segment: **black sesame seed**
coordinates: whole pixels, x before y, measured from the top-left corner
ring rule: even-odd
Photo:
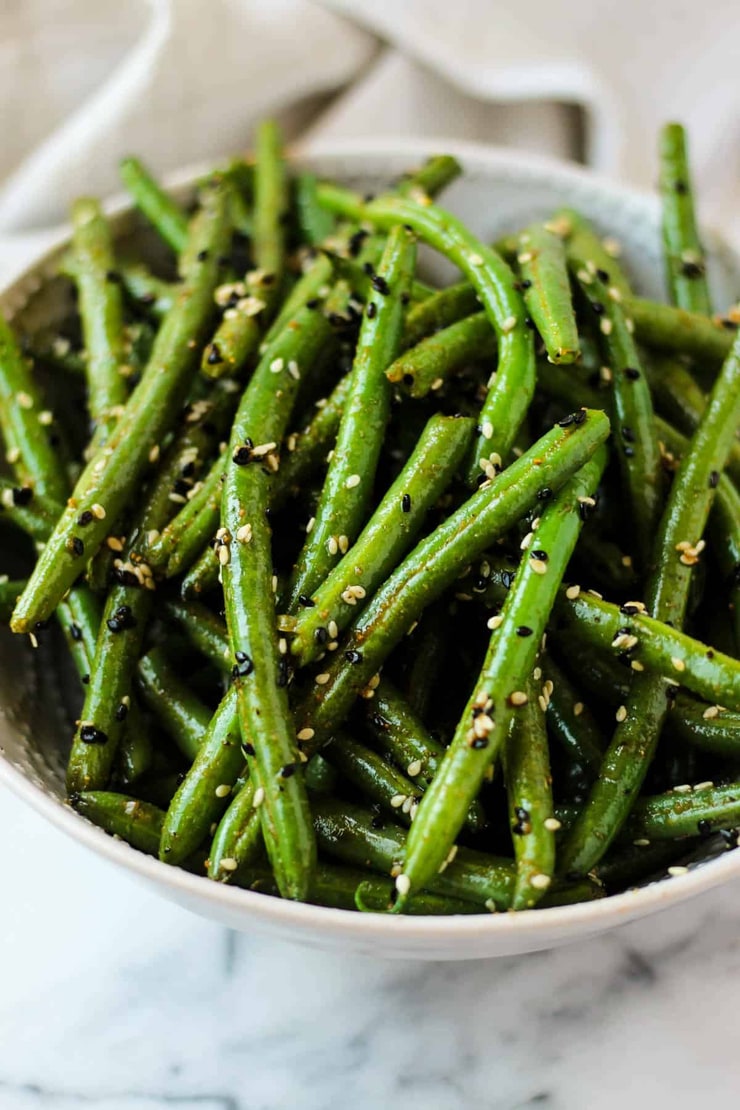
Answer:
[[[79,527],[84,527],[90,524],[94,520],[93,515],[91,511],[85,509],[78,517],[76,522]]]
[[[136,587],[140,586],[139,580],[133,572],[122,567],[116,567],[112,572],[114,579],[122,585],[129,587]]]
[[[713,470],[710,474],[709,479],[709,487],[713,489],[718,487],[719,482],[720,478],[720,474],[717,470]]]
[[[278,687],[282,688],[287,686],[289,678],[289,666],[287,658],[284,656],[280,656],[278,663],[278,673],[276,683]]]
[[[199,251],[197,255],[197,260],[201,262],[208,260],[209,253],[207,249],[202,249],[204,250]]]
[[[667,701],[673,701],[677,698],[679,691],[678,686],[672,685],[673,684],[666,686],[665,694]]]
[[[595,271],[597,276],[601,282],[607,284],[609,281],[609,276],[608,272],[601,268],[599,268]]]
[[[380,275],[374,275],[371,279],[371,283],[376,292],[382,295],[388,295],[390,292],[390,288],[385,278]]]
[[[323,645],[327,643],[329,638],[327,629],[323,626],[315,629],[314,634],[315,642],[320,645]]]
[[[703,264],[695,261],[684,261],[681,265],[681,275],[689,279],[695,279],[703,276],[705,272],[705,268]]]
[[[13,488],[12,493],[13,502],[15,506],[22,507],[28,505],[33,498],[33,489],[30,487],[20,487],[16,488]]]
[[[547,501],[551,499],[553,495],[553,490],[549,487],[542,487],[537,493],[537,500],[542,501]]]
[[[546,562],[549,558],[548,553],[543,550],[539,549],[531,552],[531,557],[540,561]]]
[[[566,416],[557,422],[558,426],[565,428],[575,423],[576,415],[575,413],[571,413]]]
[[[78,624],[74,623],[69,626],[69,631],[71,639],[76,642],[80,642],[83,638],[82,630]]]
[[[581,426],[587,419],[587,410],[584,408],[582,408],[574,414],[574,422],[576,426]]]
[[[525,625],[520,625],[516,630],[517,635],[521,637],[528,637],[532,635],[533,631],[531,628]]]
[[[81,677],[81,681],[83,685],[89,685],[90,681],[90,676],[88,672]]]
[[[348,245],[348,254],[353,258],[357,256],[362,246],[364,240],[369,233],[364,229],[359,229],[349,238]]]
[[[306,608],[310,608],[315,607],[315,602],[308,596],[304,594],[300,594],[298,598],[299,603]]]
[[[502,572],[501,579],[502,584],[505,589],[510,589],[515,577],[515,572],[506,570]]]
[[[235,658],[236,662],[232,668],[232,677],[236,678],[241,677],[245,677],[249,675],[253,672],[254,668],[253,662],[247,653],[240,651],[235,651]]]
[[[697,822],[697,828],[700,836],[705,837],[711,834],[712,830],[711,822],[706,819],[699,819]]]
[[[624,374],[627,379],[633,381],[637,381],[640,377],[640,371],[637,369],[632,367],[628,367],[624,369]]]
[[[281,768],[280,776],[285,779],[292,777],[296,772],[298,770],[299,764],[295,762],[287,763]]]
[[[249,464],[252,460],[252,446],[251,442],[236,449],[232,456],[232,461],[238,466],[243,466]]]
[[[410,302],[411,298],[409,292],[402,292],[400,299],[402,305],[407,306]]]
[[[623,449],[624,456],[629,458],[634,457],[635,451],[633,447],[629,446],[625,446]]]
[[[84,554],[84,542],[78,537],[72,537],[70,546],[72,552],[75,556],[80,557]]]
[[[531,288],[532,284],[531,280],[527,279],[521,280],[520,286],[523,291],[525,291]]]
[[[628,425],[623,425],[621,431],[622,437],[625,442],[634,443],[636,438],[633,430]]]
[[[409,513],[411,510],[411,497],[409,493],[404,493],[402,497],[402,511],[405,513]]]
[[[256,754],[254,746],[248,741],[243,741],[241,745],[241,749],[245,757],[252,757]]]
[[[224,361],[217,343],[210,343],[206,360],[209,365],[217,364]]]
[[[470,744],[470,747],[475,750],[482,750],[488,747],[489,743],[489,739],[486,737],[474,737]]]
[[[591,307],[593,311],[596,315],[602,315],[605,310],[603,303],[596,301],[591,302]]]
[[[130,629],[136,626],[137,622],[129,605],[122,605],[115,610],[112,617],[106,620],[107,627],[110,631],[115,634],[125,630]]]
[[[79,733],[80,739],[83,743],[90,744],[105,744],[108,739],[107,734],[93,725],[85,724],[80,727]]]
[[[682,180],[680,179],[675,182],[674,187],[675,192],[679,195],[686,195],[688,192],[688,185]]]
[[[319,306],[320,302],[320,298],[312,298],[307,301],[305,307],[311,310],[315,309]]]
[[[371,301],[367,304],[366,309],[366,315],[368,319],[372,319],[376,316],[377,312],[377,307],[376,303]]]
[[[118,272],[113,270],[109,270],[106,274],[106,281],[113,283],[121,283],[121,276]]]
[[[362,655],[359,651],[353,650],[349,650],[344,653],[345,657],[349,663],[354,665],[359,664],[362,660]]]
[[[120,703],[115,712],[115,719],[120,722],[124,721],[128,714],[128,707],[124,702]]]

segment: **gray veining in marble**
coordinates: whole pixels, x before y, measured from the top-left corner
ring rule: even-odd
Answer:
[[[3,790],[0,794],[2,913],[0,920],[0,1110],[378,1110],[393,1105],[408,1110],[613,1110],[735,1106],[740,1083],[735,1019],[740,1005],[740,884],[575,947],[503,960],[457,964],[406,964],[325,952],[230,932],[172,906],[68,841]]]

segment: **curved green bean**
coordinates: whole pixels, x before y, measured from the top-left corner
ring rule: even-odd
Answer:
[[[71,801],[76,811],[109,834],[124,840],[138,850],[156,856],[164,814],[158,807],[128,795],[105,791],[92,791],[72,794]]]
[[[486,314],[481,312],[464,318],[421,340],[414,346],[406,349],[391,365],[385,373],[389,381],[400,384],[412,397],[421,398],[440,388],[448,377],[475,359],[490,360],[496,352],[496,338]]]
[[[552,230],[553,224],[534,223],[521,232],[518,239],[517,261],[522,278],[524,300],[531,317],[545,345],[549,361],[560,364],[573,362],[580,356],[580,341],[572,299],[564,244],[561,236]]]
[[[179,255],[186,245],[188,234],[187,218],[180,207],[161,187],[138,158],[128,157],[121,161],[119,168],[121,179],[132,197],[134,203],[175,253]]]

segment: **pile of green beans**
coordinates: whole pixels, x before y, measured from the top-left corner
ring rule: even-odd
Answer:
[[[249,891],[357,912],[447,915],[530,910],[605,897],[653,878],[680,878],[704,837],[735,848],[740,820],[740,346],[737,306],[713,318],[682,127],[666,126],[659,151],[667,304],[645,300],[584,214],[564,208],[486,244],[435,198],[463,170],[452,157],[438,155],[370,198],[291,167],[274,122],[259,127],[253,160],[233,159],[196,183],[192,205],[182,207],[135,157],[121,163],[121,177],[157,249],[124,255],[99,201],[83,197],[73,204],[71,245],[58,275],[76,288],[58,334],[0,324],[0,426],[6,470],[0,478],[0,621],[46,657],[68,649],[80,681],[67,770],[69,801],[81,816],[162,862]],[[460,273],[448,287],[430,286],[417,260],[419,246],[441,253]]]

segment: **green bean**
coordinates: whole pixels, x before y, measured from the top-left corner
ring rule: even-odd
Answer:
[[[649,670],[685,687],[709,702],[719,702],[734,710],[740,710],[740,662],[694,639],[666,623],[653,618],[633,605],[616,606],[584,591],[572,596],[576,589],[570,587],[560,592],[554,611],[561,634],[577,636],[596,649],[628,654],[635,673]]]
[[[311,245],[318,246],[332,234],[335,224],[333,217],[319,203],[317,197],[317,181],[315,175],[305,172],[298,175],[295,182],[295,200],[298,222],[303,239]]]
[[[189,569],[200,556],[213,537],[219,521],[222,488],[226,464],[226,455],[222,454],[212,465],[201,485],[183,507],[165,526],[146,552],[150,565],[163,569],[165,578],[173,577]]]
[[[327,291],[333,284],[333,268],[330,258],[323,254],[318,254],[309,264],[286,296],[264,337],[263,344],[270,344],[276,339],[298,311],[309,303],[326,300]]]
[[[718,364],[726,358],[733,344],[734,328],[729,329],[720,321],[671,306],[639,298],[633,297],[629,299],[628,310],[635,326],[635,335],[638,342],[647,346]]]
[[[375,313],[364,317],[356,349],[348,395],[337,433],[336,447],[329,466],[312,527],[297,561],[290,581],[288,609],[295,609],[300,595],[311,595],[335,565],[340,553],[337,537],[345,535],[347,544],[354,543],[365,519],[387,422],[390,403],[390,388],[383,374],[398,352],[404,314],[403,295],[407,292],[416,256],[414,240],[404,228],[398,227],[391,232],[375,281],[380,284]]]
[[[335,793],[338,785],[339,777],[338,772],[317,751],[308,761],[305,766],[305,775],[306,785],[310,794],[331,795]]]
[[[706,262],[696,223],[685,132],[681,124],[669,123],[662,128],[660,135],[660,188],[662,203],[662,228],[666,277],[671,299],[678,307],[707,315],[711,313],[710,295],[706,278]]]
[[[181,593],[184,598],[195,598],[205,594],[219,585],[220,566],[217,560],[218,554],[217,550],[207,546],[198,557],[183,578],[181,588]]]
[[[422,889],[446,857],[459,832],[470,804],[477,794],[487,770],[499,752],[513,720],[529,702],[525,689],[558,589],[582,526],[579,498],[592,496],[606,464],[606,451],[603,447],[570,478],[555,500],[545,508],[518,569],[500,617],[496,618],[484,663],[450,745],[429,790],[425,793],[410,832],[399,889],[399,910],[410,891]],[[538,881],[544,891],[549,885],[548,874]],[[596,417],[593,413],[584,426]]]
[[[203,353],[200,370],[209,377],[218,377],[238,371],[255,353],[259,345],[263,324],[273,316],[282,283],[285,260],[283,217],[287,209],[287,182],[279,132],[272,120],[259,125],[256,136],[256,154],[253,247],[256,270],[246,275],[243,298],[227,310],[212,339]]]
[[[230,674],[232,667],[232,661],[227,632],[224,622],[203,605],[192,601],[181,601],[177,599],[169,599],[165,605],[165,613],[176,621],[191,643],[211,663],[226,675]]]
[[[633,337],[629,320],[620,304],[622,293],[599,277],[597,263],[587,254],[576,253],[572,241],[569,247],[569,262],[593,311],[598,313],[599,326],[604,354],[611,373],[611,403],[617,455],[622,476],[622,483],[635,535],[638,556],[643,567],[647,561],[661,508],[664,477],[656,434],[650,390]]]
[[[8,520],[36,541],[45,541],[62,511],[62,507],[53,500],[35,492],[32,486],[18,486],[6,479],[0,477],[0,517]]]
[[[318,844],[322,852],[347,864],[363,867],[382,874],[393,874],[404,854],[407,832],[396,825],[379,825],[372,813],[359,807],[331,799],[320,798],[314,801],[314,819]],[[428,884],[429,891],[477,903],[493,911],[509,909],[515,883],[515,868],[511,861],[462,847],[451,856]]]
[[[109,226],[98,202],[90,198],[79,198],[72,206],[74,273],[79,296],[79,310],[87,359],[88,406],[91,417],[100,430],[95,438],[97,445],[106,442],[116,422],[117,412],[127,399],[128,389],[120,370],[125,361],[123,303]]]
[[[392,684],[386,679],[381,679],[373,699],[366,702],[364,719],[365,727],[373,739],[374,746],[388,759],[392,761],[412,779],[416,791],[420,794],[426,790],[436,772],[445,751],[444,747],[429,734],[422,722]],[[485,811],[479,801],[475,800],[471,805],[466,818],[466,826],[473,832],[480,832],[486,825]]]
[[[586,219],[573,209],[563,208],[557,212],[551,222],[565,237],[567,258],[571,265],[577,261],[581,263],[586,259],[592,264],[593,272],[600,271],[608,277],[608,285],[616,290],[624,299],[631,298],[631,290],[628,280],[617,259],[619,248],[617,243],[601,239]]]
[[[517,875],[511,908],[515,910],[530,909],[539,902],[552,881],[555,867],[555,840],[553,824],[553,804],[544,707],[545,695],[537,693],[537,684],[531,680],[526,686],[527,702],[513,720],[503,745],[503,762],[508,802],[509,818],[517,870]]]
[[[427,337],[458,322],[464,318],[479,311],[480,303],[476,290],[472,285],[464,281],[441,290],[426,300],[411,307],[406,318],[403,340],[404,350],[413,347]]]
[[[75,349],[69,339],[63,335],[45,332],[22,336],[21,348],[30,358],[33,364],[43,364],[54,370],[77,377],[83,377],[86,373],[86,356],[84,350]]]
[[[45,408],[40,391],[34,380],[28,364],[18,346],[10,326],[0,313],[0,428],[6,452],[5,457],[22,486],[30,485],[38,492],[64,504],[67,494],[67,482],[63,467],[52,445],[53,415]]]
[[[707,402],[706,395],[696,383],[690,372],[677,360],[654,356],[648,365],[648,373],[650,384],[659,407],[667,419],[677,428],[689,437],[698,427]],[[740,484],[740,445],[736,440],[731,447],[726,470],[736,484]]]
[[[325,459],[327,452],[335,442],[337,429],[349,395],[350,387],[350,375],[345,375],[337,384],[330,395],[316,405],[316,412],[303,430],[288,437],[286,441],[286,451],[282,457],[276,485],[272,498],[273,507],[280,507],[294,490],[300,488],[313,473],[317,471]]]
[[[740,341],[739,337],[714,384],[701,422],[675,477],[655,542],[653,560],[655,568],[647,581],[646,606],[656,619],[680,627],[683,621],[695,557],[691,554],[704,531],[714,494],[713,472],[722,472],[740,416]],[[565,872],[587,873],[603,854],[625,820],[649,765],[668,709],[663,678],[646,673],[634,676],[627,703],[618,710],[618,724],[604,759],[601,775],[593,788],[586,807],[563,846],[561,865]]]
[[[263,846],[263,836],[259,813],[259,806],[255,806],[256,790],[254,778],[250,776],[239,788],[230,802],[218,825],[209,851],[208,870],[209,878],[224,882],[229,881],[237,870],[253,863]]]
[[[322,749],[322,755],[343,777],[356,788],[367,802],[377,804],[398,823],[408,826],[411,822],[414,809],[421,795],[416,783],[386,762],[381,756],[343,731],[339,731],[336,735],[328,740]]]
[[[409,659],[404,673],[403,688],[410,708],[420,719],[428,719],[432,702],[439,686],[449,647],[446,636],[447,607],[443,599],[425,611],[420,620],[418,629],[411,633]]]
[[[137,488],[150,460],[173,423],[197,359],[197,350],[212,313],[212,296],[218,273],[218,257],[225,243],[226,229],[224,195],[217,188],[205,195],[203,208],[193,221],[191,233],[192,243],[201,248],[175,305],[160,327],[147,368],[128,402],[106,447],[91,459],[78,482],[70,502],[39,559],[15,613],[11,627],[17,632],[28,631],[36,621],[47,619],[80,571],[84,560],[93,556]],[[93,520],[79,536],[78,517],[93,512]],[[93,508],[102,505],[105,515],[94,516]]]
[[[449,257],[461,270],[474,288],[497,335],[499,356],[496,376],[481,409],[480,420],[481,432],[469,471],[469,481],[476,481],[479,471],[479,460],[487,461],[492,451],[504,458],[513,443],[533,396],[535,384],[534,340],[526,324],[526,314],[510,268],[496,252],[476,239],[457,218],[432,204],[421,204],[388,195],[364,204],[346,190],[324,185],[319,188],[320,199],[330,210],[386,228],[398,223],[409,226],[431,246]]]
[[[564,244],[561,236],[554,229],[559,225],[534,223],[519,234],[517,259],[524,286],[524,301],[545,345],[549,360],[554,363],[571,363],[580,356],[580,344],[576,319],[572,301]]]
[[[345,869],[333,868],[331,875],[326,875],[327,868],[325,864],[319,871],[323,880],[320,887],[315,881],[312,896],[321,904],[336,905],[341,908],[355,908],[363,912],[387,913],[392,909],[395,890],[392,881],[363,877],[356,887],[353,907],[346,905],[345,900],[349,892],[349,884],[354,879],[345,879]],[[442,916],[485,912],[473,903],[459,899],[424,892],[409,902],[406,912],[411,915],[427,915]]]
[[[548,730],[566,754],[570,762],[590,784],[598,775],[604,748],[601,731],[588,705],[583,702],[570,680],[549,654],[543,660],[542,669],[546,684],[550,692],[547,699],[546,722]]]
[[[312,727],[318,744],[341,724],[358,694],[373,689],[367,686],[383,662],[426,606],[436,599],[476,557],[515,523],[543,492],[559,486],[584,464],[608,434],[609,422],[603,414],[587,412],[565,428],[555,427],[498,476],[492,486],[487,483],[414,549],[380,589],[352,627],[344,647],[361,655],[359,663],[350,663],[344,656],[333,660],[319,683],[295,707],[299,728]]]
[[[140,659],[138,666],[139,684],[144,700],[188,761],[194,760],[211,721],[212,713],[192,691],[189,685],[169,662],[162,648],[154,648]]]
[[[707,834],[718,829],[736,828],[740,822],[740,785],[736,782],[722,785],[700,784],[690,789],[680,787],[664,794],[640,798],[636,802],[622,829],[624,839],[643,838],[652,841]]]
[[[156,320],[161,320],[172,307],[177,295],[177,286],[152,274],[144,264],[124,263],[118,266],[124,290],[135,304],[142,307]]]
[[[129,157],[122,160],[120,164],[120,175],[136,206],[178,256],[187,243],[188,231],[187,218],[180,207],[161,187],[137,158]]]
[[[625,846],[621,845],[607,853],[590,873],[607,888],[610,894],[642,885],[649,880],[658,878],[668,865],[674,864],[685,857],[688,849],[696,847],[698,840],[690,841],[659,841],[651,845]]]
[[[424,397],[440,388],[448,377],[475,359],[490,360],[496,352],[496,337],[485,313],[481,312],[465,318],[421,340],[414,346],[406,350],[394,361],[386,372],[389,381],[401,384],[406,392],[416,398]]]
[[[740,494],[724,476],[720,480],[709,524],[709,535],[714,554],[727,586],[729,611],[733,630],[735,650],[740,656]]]
[[[221,510],[223,537],[222,574],[230,643],[234,656],[234,681],[237,689],[242,736],[257,750],[247,757],[252,777],[256,765],[263,785],[261,817],[266,846],[282,895],[299,900],[307,891],[316,854],[302,773],[297,774],[298,751],[287,699],[285,666],[276,635],[272,553],[266,513],[270,500],[271,471],[262,468],[282,440],[298,387],[297,374],[310,370],[327,339],[330,327],[323,315],[304,308],[264,354],[241,401],[232,430]]]
[[[118,747],[116,768],[113,777],[123,788],[127,788],[138,782],[151,769],[154,745],[150,724],[144,715],[136,698],[133,695],[126,719],[126,725]]]
[[[163,811],[154,805],[124,794],[104,791],[76,793],[70,800],[77,812],[110,834],[124,840],[138,850],[156,856],[158,849],[160,833],[164,816]]]
[[[410,172],[402,175],[397,185],[397,190],[400,196],[409,196],[413,199],[419,199],[422,204],[427,197],[434,197],[461,174],[462,169],[457,159],[449,155],[432,155],[421,166]]]
[[[236,690],[232,687],[220,704],[209,724],[194,760],[170,804],[164,822],[159,852],[161,860],[177,865],[190,856],[206,838],[212,823],[219,820],[228,804],[232,789],[245,762],[240,742]]]
[[[10,579],[6,574],[0,575],[0,621],[6,624],[9,619],[18,596],[24,587],[25,583],[25,579]]]
[[[313,604],[298,611],[290,649],[301,667],[316,659],[327,639],[335,639],[353,618],[357,606],[373,593],[398,563],[417,537],[431,508],[444,491],[463,459],[472,435],[474,421],[464,418],[452,418],[435,415],[428,422],[410,458],[357,539],[312,595]],[[340,535],[337,545],[346,539]]]

